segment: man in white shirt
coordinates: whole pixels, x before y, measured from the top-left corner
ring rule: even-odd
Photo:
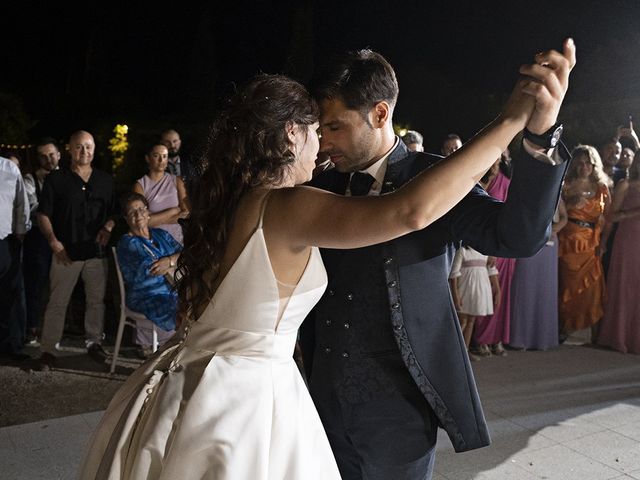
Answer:
[[[29,206],[25,186],[19,168],[10,160],[0,157],[0,313],[0,352],[18,359],[27,358],[21,352],[24,342],[26,319],[24,304],[23,282],[20,262],[21,256],[22,240],[31,226],[29,215]]]

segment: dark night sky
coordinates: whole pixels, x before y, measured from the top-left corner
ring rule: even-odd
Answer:
[[[369,46],[385,55],[396,69],[401,91],[395,121],[422,130],[431,145],[452,130],[467,137],[492,118],[516,78],[517,67],[541,49],[559,48],[564,37],[571,35],[577,42],[579,63],[573,75],[567,105],[582,105],[584,118],[575,120],[586,131],[609,126],[630,112],[640,119],[640,0],[579,1],[465,1],[451,2],[311,1],[236,1],[226,2],[175,2],[171,8],[159,8],[157,2],[98,2],[90,8],[74,9],[59,2],[21,2],[5,18],[0,60],[5,68],[0,79],[0,92],[20,98],[31,121],[28,137],[50,134],[63,137],[76,127],[103,129],[117,122],[127,122],[134,128],[153,130],[172,124],[194,132],[201,131],[235,83],[242,83],[257,72],[284,72],[307,82],[315,65],[324,61],[332,52]],[[612,112],[605,115],[592,104],[609,104]]]

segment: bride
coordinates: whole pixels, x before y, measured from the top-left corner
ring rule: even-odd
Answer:
[[[80,474],[81,479],[224,479],[233,480],[340,479],[326,435],[292,356],[299,325],[323,293],[328,280],[317,247],[352,249],[387,241],[430,225],[460,201],[473,187],[518,132],[525,127],[535,108],[557,113],[567,87],[568,69],[554,77],[556,84],[549,85],[547,68],[529,68],[529,76],[519,80],[501,115],[462,148],[393,193],[376,197],[344,197],[301,185],[310,180],[319,148],[317,106],[303,86],[285,76],[260,75],[234,96],[214,125],[202,174],[193,192],[191,218],[185,233],[185,247],[179,262],[179,296],[185,320],[175,336],[151,359],[131,375],[112,400],[93,437]]]

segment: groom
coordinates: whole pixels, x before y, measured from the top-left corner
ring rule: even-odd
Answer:
[[[447,282],[454,251],[464,243],[488,255],[503,257],[534,255],[546,241],[570,155],[558,140],[562,127],[556,121],[576,54],[572,40],[567,40],[563,53],[553,51],[536,55],[536,66],[521,68],[521,73],[537,80],[528,87],[536,97],[536,107],[528,125],[521,153],[514,161],[514,171],[507,203],[498,202],[476,186],[453,210],[427,228],[386,243],[352,250],[321,250],[329,278],[328,289],[304,325],[301,338],[313,396],[344,479],[404,480],[432,478],[437,428],[444,427],[456,451],[460,452],[489,445],[490,439]],[[323,172],[311,182],[316,187],[347,195],[380,195],[397,189],[419,172],[440,160],[439,156],[409,151],[393,132],[392,115],[399,91],[394,70],[382,56],[369,50],[350,53],[321,75],[314,90],[320,106],[321,151],[329,155],[336,168]]]

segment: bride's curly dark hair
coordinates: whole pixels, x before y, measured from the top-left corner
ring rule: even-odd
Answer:
[[[228,106],[214,122],[209,137],[207,147],[198,167],[200,173],[191,188],[191,213],[184,232],[184,248],[178,262],[177,275],[177,289],[179,297],[179,319],[195,318],[212,298],[214,285],[216,281],[239,200],[250,189],[263,185],[277,184],[283,181],[295,159],[286,131],[287,125],[292,123],[304,126],[312,125],[319,118],[317,105],[306,89],[299,83],[282,75],[259,75],[229,99]]]

